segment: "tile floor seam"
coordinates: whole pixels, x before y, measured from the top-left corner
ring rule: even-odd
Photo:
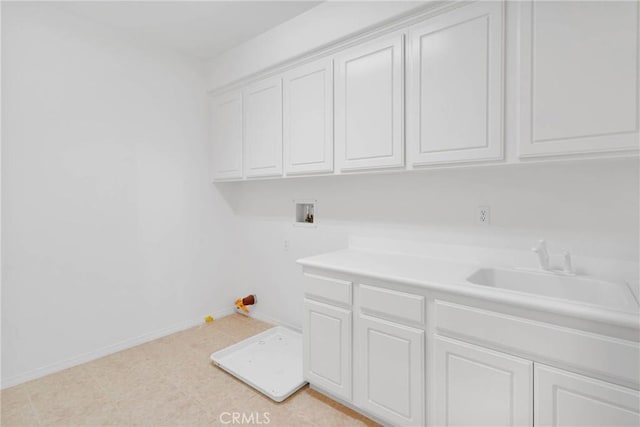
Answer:
[[[39,412],[36,408],[32,400],[31,393],[28,388],[29,387],[25,387],[25,393],[26,391],[28,401],[32,411],[33,412],[38,423],[38,427],[39,425],[40,427],[44,425],[42,419],[42,417]]]

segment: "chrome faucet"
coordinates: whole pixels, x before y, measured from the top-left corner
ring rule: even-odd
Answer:
[[[530,249],[537,254],[539,259],[540,268],[543,270],[548,271],[550,270],[549,263],[549,255],[546,244],[545,240],[539,240],[537,246]]]
[[[560,268],[552,268],[550,265],[550,256],[547,247],[546,241],[542,239],[538,241],[537,246],[533,247],[531,250],[538,255],[540,268],[541,270],[557,274],[561,274],[574,277],[575,273],[573,269],[571,255],[569,251],[565,250],[563,252],[563,267],[561,271]]]

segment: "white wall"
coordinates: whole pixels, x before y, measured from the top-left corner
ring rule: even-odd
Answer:
[[[564,249],[570,250],[574,258],[574,266],[582,271],[617,279],[638,277],[639,242],[639,162],[630,158],[604,161],[583,161],[568,163],[440,170],[369,175],[336,176],[217,184],[235,211],[243,243],[242,257],[251,266],[240,270],[233,280],[246,292],[258,294],[257,315],[301,328],[301,300],[300,267],[294,263],[298,258],[344,248],[356,237],[361,245],[364,238],[385,239],[384,250],[391,250],[388,240],[411,240],[415,247],[426,246],[424,253],[439,256],[444,254],[439,245],[448,246],[447,252],[468,255],[475,249],[474,257],[484,252],[506,250],[516,252],[519,266],[536,266],[537,258],[528,251],[540,237],[548,240],[551,253],[558,254]],[[318,200],[317,228],[293,227],[293,198],[314,198]],[[476,208],[481,205],[491,206],[491,226],[477,225],[475,221]],[[284,240],[288,240],[288,250],[284,249]]]
[[[222,289],[229,255],[226,243],[232,240],[229,208],[207,179],[207,114],[204,67],[201,63],[124,38],[115,30],[69,15],[45,4],[4,3],[2,17],[2,150],[2,265],[2,378],[4,386],[64,367],[201,320],[203,315],[232,306],[234,291]]]

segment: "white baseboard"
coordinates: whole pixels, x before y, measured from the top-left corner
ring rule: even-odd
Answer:
[[[192,319],[183,321],[166,328],[154,331],[88,352],[81,354],[77,356],[32,370],[3,380],[0,389],[4,389],[13,386],[51,374],[124,350],[192,327],[202,324],[205,316],[196,319]],[[215,318],[223,317],[234,313],[234,308],[225,308],[214,311],[212,315]]]
[[[235,309],[232,307],[227,307],[227,308],[216,310],[211,316],[215,318],[214,319],[225,317],[227,316],[235,313]]]
[[[283,326],[298,332],[302,332],[302,330],[299,326],[295,326],[289,323],[280,320],[274,317],[264,314],[260,312],[252,313],[248,316],[259,320],[279,326]]]

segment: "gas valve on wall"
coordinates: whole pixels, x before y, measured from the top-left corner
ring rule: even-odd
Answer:
[[[250,312],[247,306],[250,306],[256,304],[257,300],[257,296],[252,294],[244,298],[240,298],[235,301],[235,303],[236,311],[241,314],[248,315]]]

